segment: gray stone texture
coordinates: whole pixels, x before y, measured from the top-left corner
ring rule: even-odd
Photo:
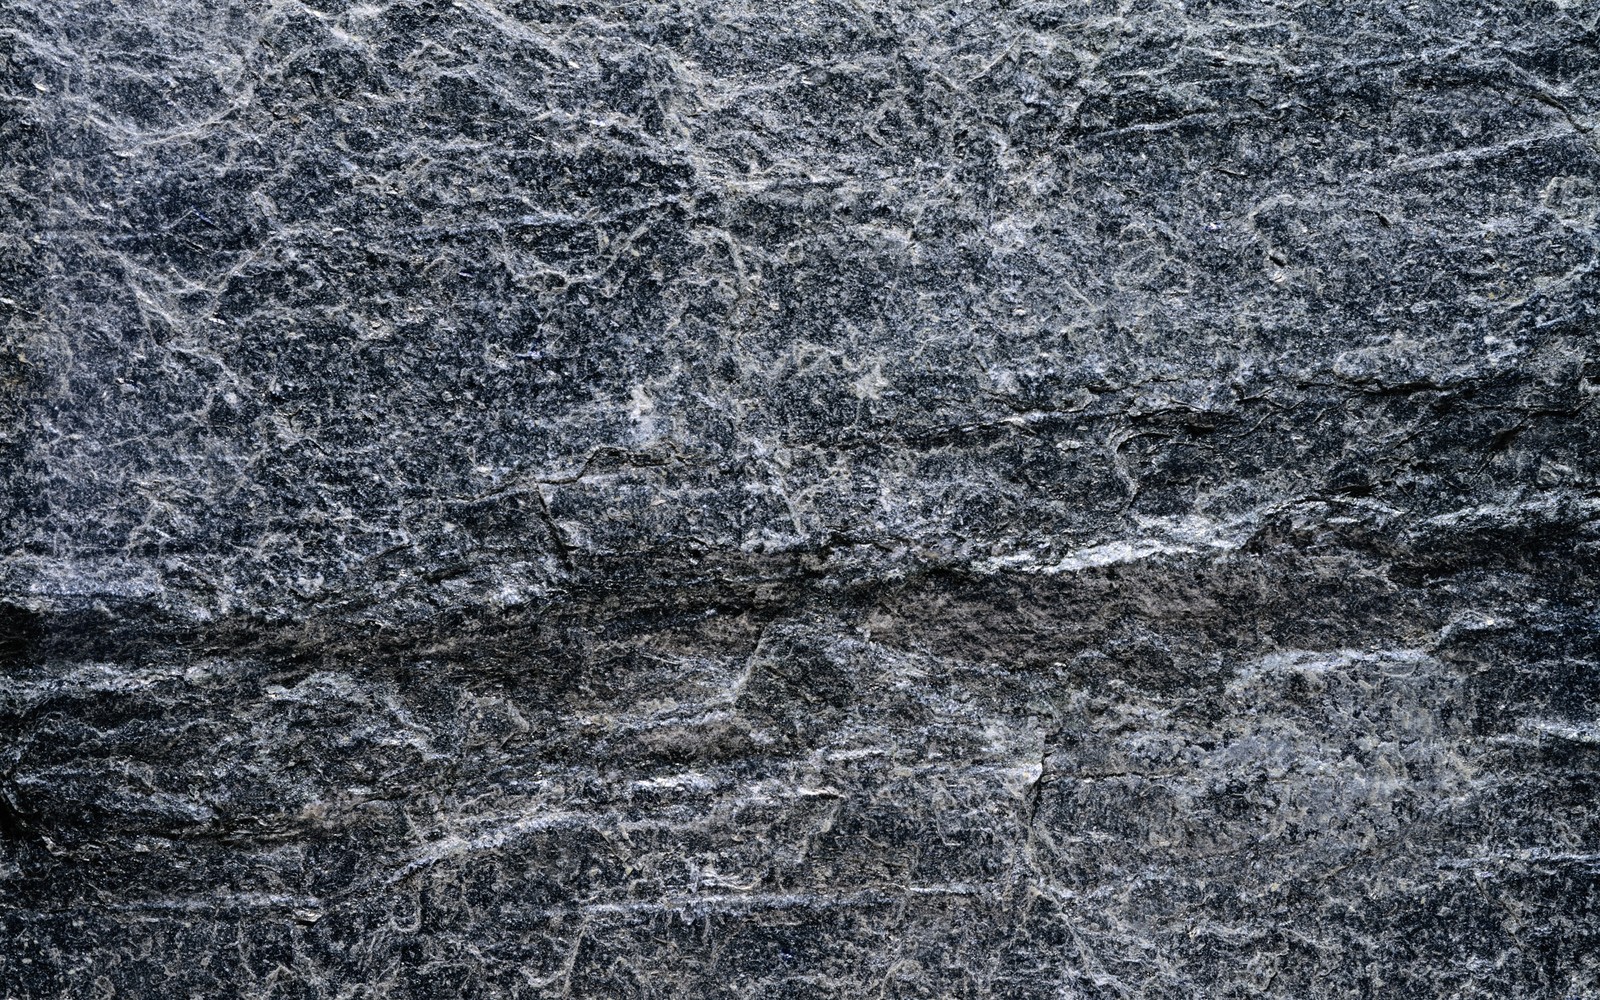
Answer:
[[[0,8],[0,998],[40,998],[1495,998],[1600,996],[1600,457],[1600,6],[1558,2],[988,2],[13,0]]]

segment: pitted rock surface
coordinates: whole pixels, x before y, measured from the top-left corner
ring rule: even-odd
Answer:
[[[1109,998],[1588,998],[1600,991],[1600,420],[1600,7],[1561,2],[638,2],[14,0],[0,24],[0,998]]]

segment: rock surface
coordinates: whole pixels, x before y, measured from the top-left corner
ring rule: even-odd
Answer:
[[[0,995],[7,998],[1594,997],[1600,989],[1600,484],[1600,32],[1592,3],[1034,2],[1016,3],[16,0],[0,18],[0,899]]]

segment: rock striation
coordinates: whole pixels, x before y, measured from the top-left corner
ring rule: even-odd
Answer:
[[[1600,224],[1600,10],[1586,1],[1317,4],[1309,0],[944,2],[675,0],[14,0],[0,18],[0,998],[41,998],[1554,998],[1600,992]]]

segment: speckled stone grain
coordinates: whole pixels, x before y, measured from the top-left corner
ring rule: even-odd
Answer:
[[[1110,1000],[1600,997],[1600,5],[1548,2],[661,0],[12,0],[0,6],[0,990],[3,1000],[882,998]]]

